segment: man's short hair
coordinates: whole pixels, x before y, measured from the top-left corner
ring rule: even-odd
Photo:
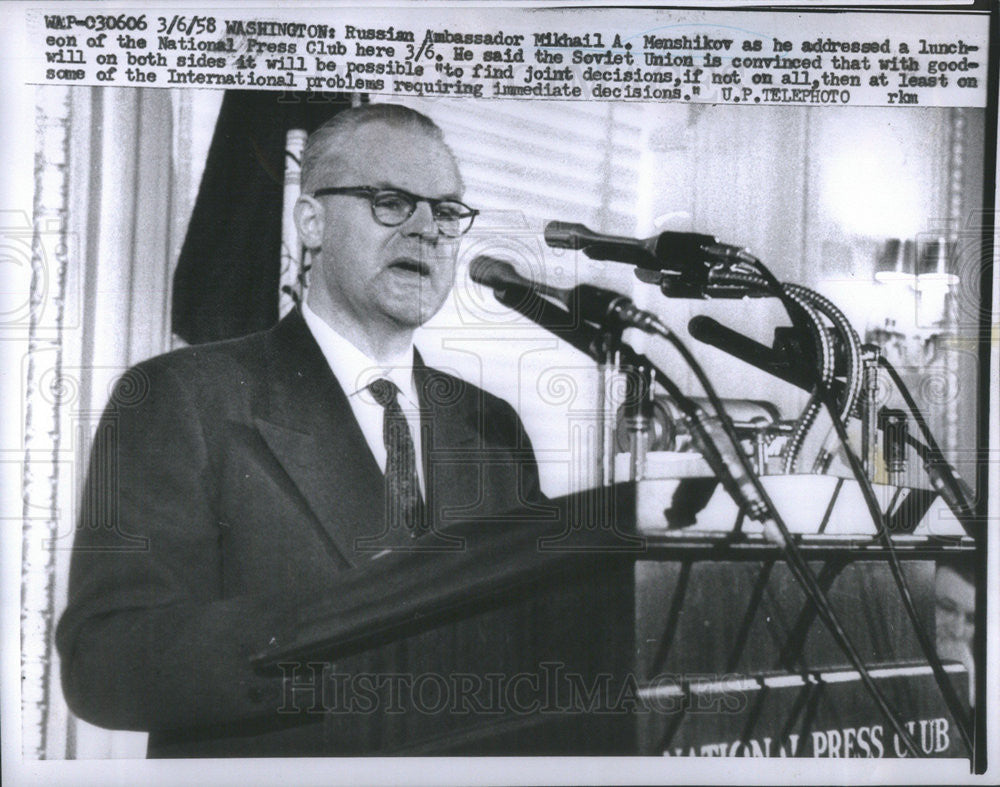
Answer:
[[[967,559],[951,557],[945,557],[937,560],[937,569],[945,568],[949,569],[955,573],[969,585],[975,585],[975,569],[971,562]]]
[[[349,140],[363,127],[372,123],[381,123],[394,128],[408,128],[425,134],[446,147],[454,160],[454,155],[444,140],[443,132],[435,122],[421,112],[399,104],[377,103],[367,104],[341,111],[314,131],[308,138],[302,154],[301,169],[302,192],[307,193],[328,184],[313,182],[331,169],[336,170],[341,156]]]

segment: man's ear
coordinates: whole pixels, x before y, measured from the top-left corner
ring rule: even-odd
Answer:
[[[324,225],[324,210],[319,201],[310,195],[301,195],[297,200],[293,210],[293,216],[300,240],[303,246],[312,251],[321,247]]]

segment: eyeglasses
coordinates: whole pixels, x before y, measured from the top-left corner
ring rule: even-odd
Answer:
[[[439,232],[444,236],[456,238],[467,232],[471,227],[479,211],[453,199],[435,199],[416,195],[400,189],[391,188],[357,187],[328,187],[315,190],[313,196],[318,197],[330,195],[346,195],[367,198],[370,203],[373,216],[378,223],[384,226],[398,226],[407,221],[414,213],[419,202],[427,202]]]

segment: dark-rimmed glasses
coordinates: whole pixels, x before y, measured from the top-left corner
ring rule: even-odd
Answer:
[[[416,195],[401,189],[358,186],[356,187],[328,187],[315,190],[312,196],[343,195],[362,197],[369,200],[374,219],[381,225],[391,227],[401,225],[413,215],[419,202],[427,202],[439,232],[446,237],[456,238],[469,231],[479,211],[453,199],[436,199]]]

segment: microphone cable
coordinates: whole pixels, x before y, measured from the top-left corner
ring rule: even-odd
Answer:
[[[871,676],[804,558],[787,526],[754,470],[733,431],[726,430],[733,444],[741,467],[778,529],[778,540],[794,577],[812,601],[820,617],[835,640],[855,668],[865,686],[911,755],[919,757],[919,748],[888,702],[886,698]],[[646,365],[659,376],[661,383],[683,411],[696,415],[697,408],[658,367],[647,358],[637,353],[626,344],[620,342],[622,353],[631,365]],[[555,311],[565,314],[569,313],[554,306],[537,295],[526,299],[516,297],[515,290],[507,291],[494,289],[494,295],[501,302],[539,323],[539,318],[525,300],[533,301],[533,308],[540,308],[552,318]],[[709,383],[705,390],[725,429],[727,420],[720,398],[704,372],[688,350],[683,354],[686,361],[695,361],[693,368],[701,383]],[[573,345],[595,359],[595,343],[592,337],[574,336],[572,331],[567,334]],[[706,442],[707,448],[717,454],[710,438]],[[694,424],[700,423],[695,416]]]
[[[722,428],[735,453],[745,479],[749,482],[757,496],[761,510],[752,517],[762,521],[767,538],[782,548],[793,575],[811,600],[834,639],[854,666],[867,689],[911,754],[919,757],[917,745],[868,671],[828,599],[808,565],[788,527],[743,450],[720,397],[701,365],[679,337],[656,318],[643,321],[642,328],[666,338],[678,351],[692,370],[706,394]],[[662,371],[645,356],[640,356],[623,344],[631,354],[630,363],[646,364],[660,377],[668,392],[682,410],[692,418],[693,425],[704,433],[705,453],[711,452],[727,474],[731,476],[704,424],[698,416],[696,406],[684,396]],[[767,526],[768,519],[777,527],[777,534]],[[611,310],[607,316],[614,317],[620,313]],[[733,495],[738,506],[743,507],[737,495]],[[828,370],[832,380],[832,362]],[[830,337],[821,332],[828,342]],[[747,500],[751,507],[755,501]],[[736,486],[743,485],[736,479]],[[821,394],[826,388],[819,388]]]
[[[812,337],[820,369],[819,376],[828,382],[833,380],[835,363],[832,344],[813,305],[800,293],[783,284],[778,283],[785,295],[793,301],[794,307],[784,306],[804,312],[806,317],[806,328]],[[822,408],[818,391],[814,388],[789,437],[784,450],[784,462],[783,471],[787,474],[794,473],[801,448],[808,433],[815,423]],[[770,292],[772,288],[767,280],[758,274],[727,271],[718,277],[729,282]],[[802,321],[792,317],[792,326],[801,326]]]
[[[669,328],[663,336],[675,346],[685,361],[691,368],[717,413],[727,435],[733,443],[742,468],[766,506],[772,520],[778,526],[782,539],[781,545],[793,575],[809,596],[830,633],[851,662],[871,695],[909,751],[914,756],[920,756],[917,745],[870,674],[816,578],[802,554],[795,540],[741,446],[716,390],[701,365],[682,341]]]
[[[942,482],[946,485],[953,498],[944,497],[952,512],[969,535],[975,538],[975,523],[969,519],[969,513],[975,509],[962,488],[950,465],[945,458],[941,449],[928,425],[922,412],[895,367],[884,355],[879,354],[879,364],[887,370],[895,386],[902,396],[921,432],[929,454],[929,461],[944,469]],[[935,480],[931,477],[932,485]]]
[[[826,297],[801,285],[782,283],[775,283],[808,318],[810,332],[816,344],[824,380],[829,384],[833,379],[835,361],[833,347],[819,317],[819,313],[828,318],[841,338],[847,358],[847,383],[839,410],[841,419],[847,421],[855,408],[862,388],[861,342],[856,332],[844,314]],[[815,390],[796,423],[785,450],[784,472],[793,473],[805,438],[823,407]],[[726,281],[769,291],[775,289],[763,275],[734,271],[723,271],[717,278]],[[817,466],[825,465],[824,457],[817,457]],[[793,325],[799,322],[792,318]],[[758,268],[763,265],[758,260]]]
[[[822,377],[816,374],[816,382],[821,401],[828,411],[851,470],[860,488],[870,515],[877,528],[889,559],[890,569],[905,609],[943,698],[959,729],[960,734],[969,752],[973,753],[970,730],[971,724],[953,687],[944,670],[943,665],[918,616],[907,581],[903,574],[896,548],[877,500],[871,482],[866,475],[859,459],[851,447],[845,426],[837,415],[836,406],[832,400],[832,394]],[[762,276],[769,285],[768,289],[781,300],[790,319],[795,323],[794,309],[788,302],[784,288],[762,262],[758,260],[757,264]],[[917,754],[916,743],[904,737],[914,754]]]

